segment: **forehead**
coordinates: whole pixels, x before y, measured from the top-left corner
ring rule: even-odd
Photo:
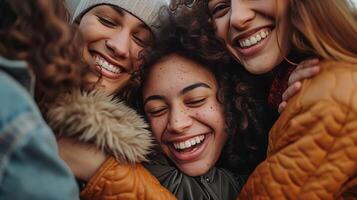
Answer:
[[[170,85],[171,89],[177,88],[181,88],[189,84],[199,82],[203,82],[208,83],[213,88],[216,84],[215,79],[212,73],[207,69],[203,66],[193,61],[176,54],[172,54],[164,57],[158,62],[152,66],[149,73],[147,78],[147,82],[144,86],[150,85],[150,88],[161,88]]]

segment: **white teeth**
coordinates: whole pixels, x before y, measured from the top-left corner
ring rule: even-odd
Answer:
[[[262,38],[260,34],[256,36],[257,41],[260,41]]]
[[[251,44],[256,44],[257,43],[257,39],[254,37],[252,37],[250,38]]]
[[[191,146],[195,145],[196,143],[196,141],[195,140],[191,140],[190,142]]]
[[[95,56],[95,61],[98,66],[99,64],[99,67],[103,68],[109,71],[114,73],[119,74],[122,72],[121,68],[113,65],[106,61],[103,57],[99,56]]]
[[[195,143],[198,144],[202,141],[197,137],[195,139]]]
[[[243,39],[239,41],[240,47],[246,48],[252,46],[256,44],[268,36],[271,33],[267,30],[259,32],[255,35],[248,37],[250,38]]]
[[[268,32],[269,33],[264,32],[261,33],[262,38],[264,38],[270,33]]]
[[[185,141],[179,142],[173,142],[173,147],[174,145],[175,149],[181,149],[181,150],[183,149],[190,148],[190,147],[200,143],[204,140],[205,136],[203,135],[199,135],[201,136],[197,136],[189,139]]]

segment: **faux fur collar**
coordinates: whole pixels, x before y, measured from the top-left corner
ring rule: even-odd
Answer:
[[[148,130],[148,125],[144,122],[143,118],[132,109],[128,107],[122,102],[115,100],[102,92],[91,92],[89,93],[76,91],[63,96],[50,107],[47,117],[50,125],[58,136],[74,137],[79,141],[92,143],[102,150],[112,155],[118,160],[132,163],[146,160],[145,156],[148,154],[152,146],[152,140],[150,132]]]

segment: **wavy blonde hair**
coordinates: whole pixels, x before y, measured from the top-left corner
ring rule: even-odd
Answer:
[[[289,14],[290,20],[293,26],[292,43],[300,50],[312,53],[324,59],[343,61],[354,63],[357,63],[357,16],[356,11],[352,4],[349,0],[290,0],[290,10]]]

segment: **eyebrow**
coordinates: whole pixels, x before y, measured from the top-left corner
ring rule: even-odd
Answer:
[[[183,89],[182,90],[180,93],[180,95],[182,95],[186,93],[199,87],[202,87],[212,89],[210,86],[205,83],[201,82],[199,82],[188,86]]]
[[[112,9],[113,8],[120,16],[124,16],[126,12],[126,11],[119,7],[114,5],[110,5]]]
[[[164,97],[160,95],[154,95],[147,97],[144,101],[144,105],[143,103],[144,107],[148,101],[155,100],[164,100]]]

